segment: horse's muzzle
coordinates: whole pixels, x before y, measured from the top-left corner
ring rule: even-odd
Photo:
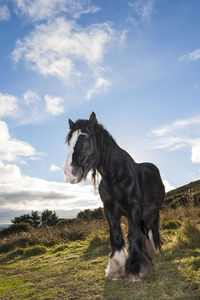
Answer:
[[[71,165],[69,165],[66,163],[64,167],[64,172],[66,176],[65,179],[66,182],[69,183],[74,184],[79,182],[79,178],[73,175],[72,170],[73,169]]]

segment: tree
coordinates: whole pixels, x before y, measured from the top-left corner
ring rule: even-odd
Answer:
[[[15,224],[20,223],[30,223],[28,224],[32,225],[32,220],[30,214],[25,214],[18,217],[13,218],[15,219],[11,219],[11,222]]]
[[[82,211],[81,211],[77,214],[77,218],[79,218],[85,220],[91,220],[92,218],[92,211],[90,209],[86,209]]]
[[[81,211],[77,214],[77,218],[85,220],[101,219],[105,218],[104,217],[103,209],[100,207],[98,208],[97,208],[93,210],[89,209],[84,209],[86,210]]]
[[[39,227],[41,221],[41,218],[38,212],[39,211],[32,211],[31,214],[32,226],[36,228],[40,228]]]
[[[43,211],[41,216],[41,220],[42,226],[53,226],[57,224],[58,220],[58,218],[55,212],[54,210],[54,212],[50,210],[47,209]]]
[[[36,228],[38,228],[41,226],[53,226],[57,224],[58,220],[58,218],[55,212],[54,210],[54,212],[50,210],[47,209],[42,212],[41,217],[38,211],[32,211],[31,214],[25,214],[18,217],[16,217],[13,219],[11,219],[11,222],[15,224],[20,223],[27,223]]]

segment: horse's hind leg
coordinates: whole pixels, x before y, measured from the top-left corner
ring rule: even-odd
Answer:
[[[120,225],[120,218],[118,215],[114,215],[108,208],[104,207],[104,212],[110,227],[110,239],[112,251],[111,252],[108,265],[106,271],[106,276],[113,280],[116,280],[122,278],[125,274],[125,266],[127,258],[127,253],[125,247],[125,243],[123,237],[123,236]]]
[[[148,238],[155,253],[156,253],[158,249],[160,249],[161,242],[160,241],[159,224],[159,211],[157,210],[153,210],[155,211],[150,211],[148,215],[146,216],[145,225],[148,237]]]
[[[149,256],[145,250],[146,248],[145,241],[146,237],[143,232],[141,228],[141,218],[140,209],[137,204],[133,207],[131,212],[128,218],[129,228],[128,237],[130,245],[129,248],[129,256],[126,265],[126,274],[128,275],[129,281],[134,282],[139,281],[145,277],[149,275],[154,273],[152,264],[150,259]]]
[[[155,250],[160,249],[161,245],[159,229],[159,212],[155,219],[149,232],[149,239],[153,247],[154,244]],[[151,233],[152,231],[152,234]],[[151,237],[152,236],[152,239]]]

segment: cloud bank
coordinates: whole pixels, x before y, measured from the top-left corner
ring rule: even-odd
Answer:
[[[7,6],[5,5],[1,6],[0,7],[0,21],[8,21],[10,18],[10,12]]]
[[[100,8],[92,4],[90,0],[17,0],[16,4],[17,6],[17,10],[18,14],[24,16],[29,20],[33,22],[39,22],[43,20],[49,20],[55,18],[61,14],[65,14],[69,17],[76,19],[81,17],[80,16],[84,14],[93,13],[97,12]]]
[[[7,223],[11,217],[9,211],[16,212],[16,216],[19,211],[39,210],[40,211],[47,208],[52,210],[69,211],[70,213],[79,211],[86,208],[95,208],[100,206],[99,196],[95,194],[94,189],[92,185],[72,185],[64,183],[49,181],[42,179],[23,175],[19,167],[15,162],[24,162],[28,160],[37,158],[39,155],[35,148],[27,142],[13,138],[10,134],[6,122],[0,120],[0,211],[2,212],[7,212]],[[50,166],[50,171],[61,171],[60,167],[53,165]],[[6,220],[6,215],[4,214],[4,220]]]
[[[76,81],[80,84],[83,82],[87,82],[88,88],[92,85],[93,92],[97,89],[105,88],[105,81],[108,87],[107,81],[102,73],[104,72],[103,59],[106,51],[109,46],[114,40],[114,31],[108,23],[90,25],[86,27],[82,27],[73,21],[69,21],[61,17],[60,18],[37,25],[33,31],[22,40],[17,40],[15,49],[12,53],[12,57],[15,62],[24,61],[28,67],[44,76],[51,76],[56,77],[70,86]]]
[[[175,151],[182,148],[189,148],[191,152],[191,159],[192,163],[200,163],[200,138],[199,134],[200,130],[200,116],[190,118],[177,120],[172,123],[152,131],[151,136],[153,139],[153,143],[152,148],[157,149],[168,149],[172,151]]]

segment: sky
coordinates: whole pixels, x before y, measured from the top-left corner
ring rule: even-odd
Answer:
[[[47,209],[55,210],[60,217],[73,217],[81,210],[88,208],[93,209],[102,205],[98,194],[87,179],[86,184],[72,185],[65,183],[63,169],[67,154],[65,143],[68,127],[68,119],[75,121],[80,118],[87,119],[94,110],[100,123],[104,124],[122,148],[129,152],[136,162],[150,161],[158,166],[167,191],[198,179],[200,175],[200,40],[199,32],[200,24],[199,12],[200,8],[200,0],[45,0],[0,0],[0,224],[9,223],[11,218],[33,210],[41,211]]]

